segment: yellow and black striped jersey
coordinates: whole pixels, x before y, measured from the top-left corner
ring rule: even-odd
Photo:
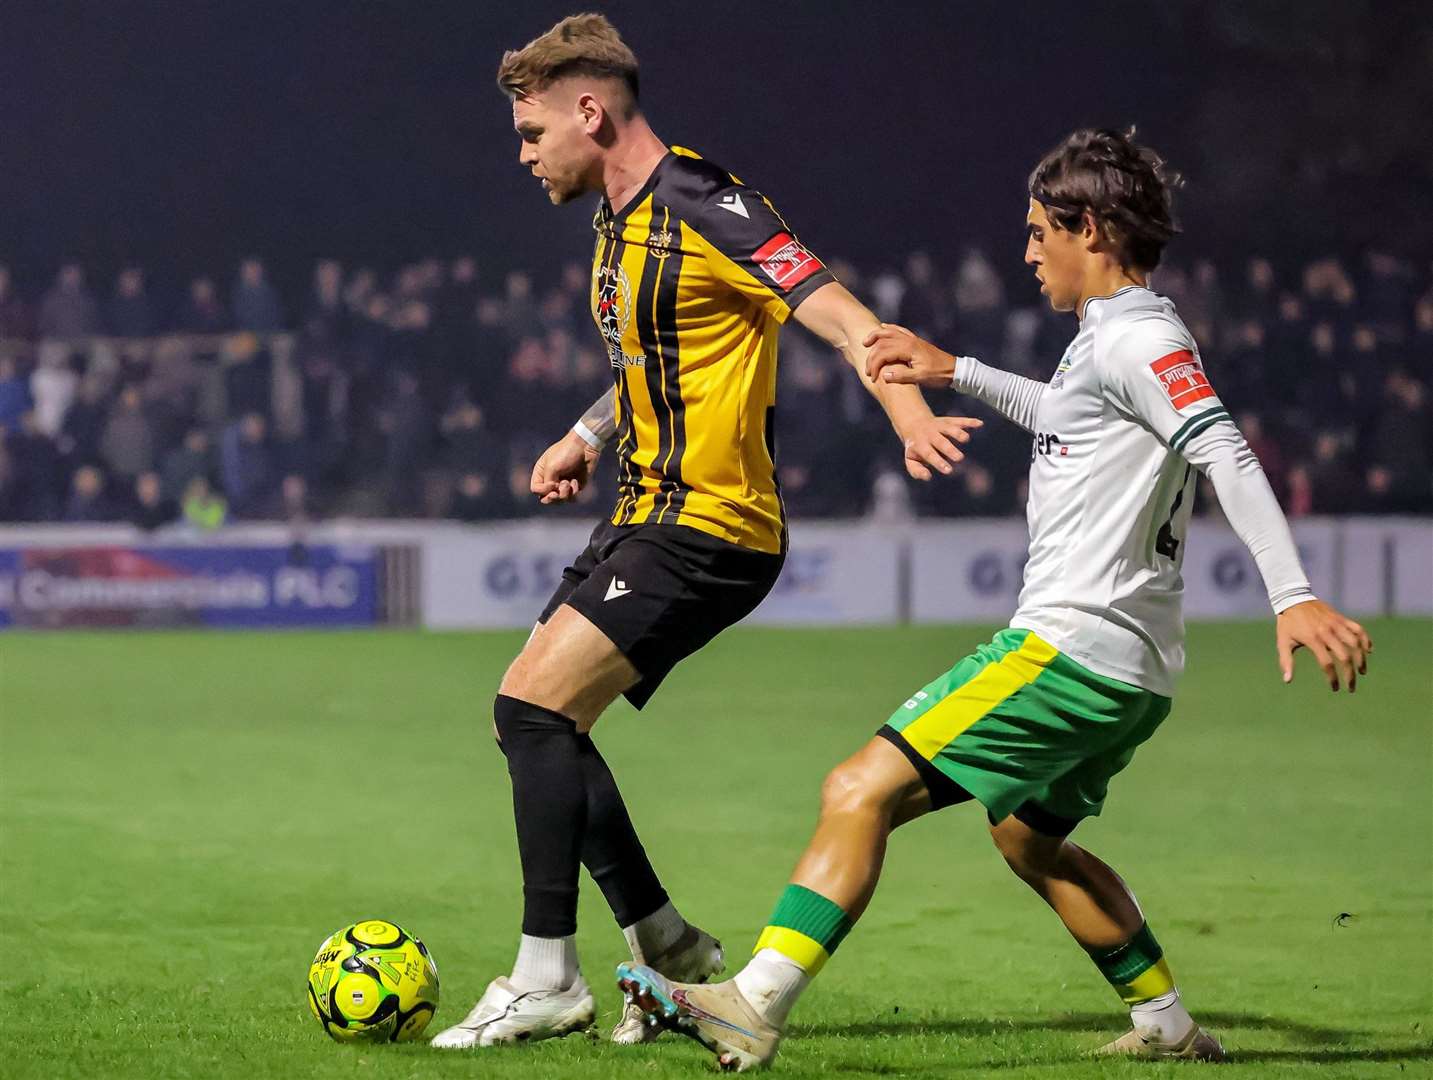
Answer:
[[[785,549],[785,521],[774,470],[774,419],[777,347],[779,327],[808,295],[834,278],[797,239],[767,199],[720,168],[681,148],[672,148],[629,204],[615,214],[605,198],[593,222],[597,235],[593,266],[591,307],[615,374],[619,496],[611,520],[616,525],[675,522],[744,547],[771,553]]]

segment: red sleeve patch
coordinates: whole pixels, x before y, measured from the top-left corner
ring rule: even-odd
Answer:
[[[823,268],[822,263],[811,253],[788,233],[783,231],[773,236],[753,253],[752,259],[783,293],[789,291]]]
[[[1180,350],[1154,361],[1150,366],[1174,407],[1179,410],[1202,399],[1216,395],[1203,370],[1201,362],[1190,350]]]

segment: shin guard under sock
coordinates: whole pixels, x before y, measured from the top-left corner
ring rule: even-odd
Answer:
[[[507,760],[512,785],[514,813],[524,884],[523,933],[532,937],[561,938],[575,933],[580,864],[587,819],[587,795],[579,753],[579,739],[574,722],[556,712],[500,694],[494,700],[495,725]]]

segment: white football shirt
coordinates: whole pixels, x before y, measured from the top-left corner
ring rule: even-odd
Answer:
[[[1034,382],[961,357],[953,385],[989,402],[1034,433],[1027,513],[1031,540],[1022,589],[1011,626],[1031,630],[1095,672],[1168,696],[1185,663],[1181,568],[1198,466],[1208,472],[1232,525],[1255,555],[1276,612],[1312,596],[1285,520],[1257,462],[1206,377],[1195,342],[1168,299],[1135,286],[1087,302],[1080,327],[1049,383]]]

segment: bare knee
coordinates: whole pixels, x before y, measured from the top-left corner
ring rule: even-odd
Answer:
[[[824,779],[821,790],[822,813],[833,813],[848,812],[859,808],[868,802],[869,796],[862,784],[859,770],[853,767],[851,762],[847,761],[833,768]]]
[[[838,814],[859,814],[892,816],[906,794],[906,785],[880,770],[870,768],[862,755],[858,754],[837,766],[826,776],[821,789],[822,816]]]

